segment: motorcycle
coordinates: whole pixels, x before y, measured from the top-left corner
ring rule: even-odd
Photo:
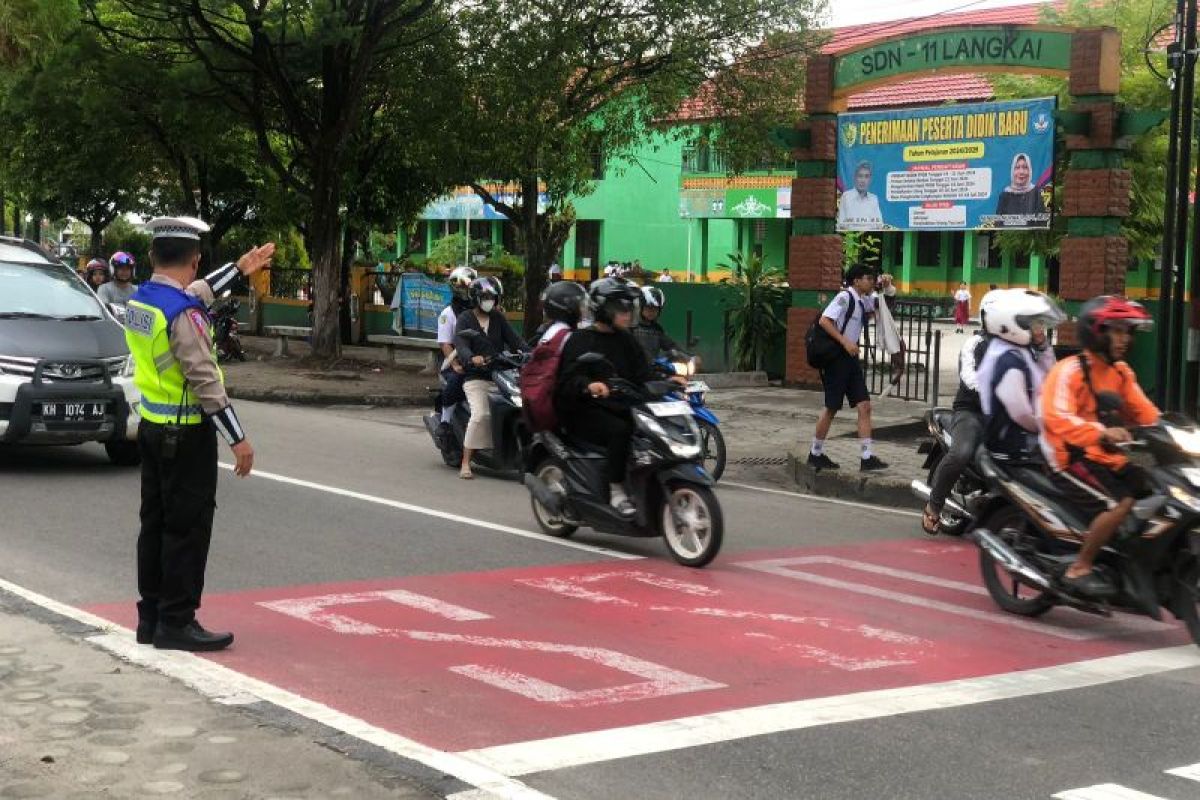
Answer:
[[[1153,492],[1137,502],[1111,543],[1101,551],[1094,567],[1111,589],[1102,597],[1082,595],[1063,583],[1063,575],[1076,556],[1090,520],[1082,518],[1039,466],[1002,463],[981,448],[977,466],[989,489],[982,525],[974,531],[986,590],[1001,609],[1024,616],[1040,616],[1058,604],[1106,617],[1116,608],[1162,620],[1163,607],[1185,624],[1194,642],[1200,645],[1200,528],[1200,431],[1188,423],[1164,420],[1155,425],[1131,430],[1134,440],[1126,449],[1132,461],[1143,468]]]
[[[688,379],[686,386],[670,394],[671,399],[686,400],[691,407],[700,431],[703,451],[703,464],[715,482],[720,480],[726,465],[726,445],[715,413],[705,405],[705,400],[710,388],[706,382],[695,379],[695,359],[680,353],[674,353],[670,358],[662,357],[656,359],[655,364],[665,375],[677,375]]]
[[[624,517],[609,504],[607,481],[604,472],[606,454],[591,445],[551,431],[534,434],[524,482],[530,491],[533,515],[540,529],[551,537],[570,538],[583,524],[604,533],[643,538],[662,536],[673,558],[682,565],[699,568],[708,564],[718,554],[723,540],[723,515],[713,489],[715,482],[702,465],[701,434],[688,401],[666,399],[672,390],[664,384],[650,384],[647,391],[620,379],[611,381],[611,398],[629,404],[635,424],[626,489],[638,510],[633,518]]]
[[[239,325],[236,316],[241,304],[237,299],[229,299],[215,306],[211,311],[214,333],[214,342],[217,352],[218,362],[225,363],[235,360],[243,362],[247,359],[240,340]]]
[[[513,479],[519,479],[524,470],[525,456],[530,444],[531,437],[521,412],[522,400],[518,382],[519,369],[527,362],[528,354],[514,352],[498,354],[489,358],[488,363],[496,368],[492,373],[494,386],[489,395],[493,441],[493,448],[476,452],[472,463],[482,470]],[[447,466],[458,468],[461,464],[466,429],[470,419],[470,409],[465,401],[457,403],[447,428],[441,425],[441,398],[443,386],[430,390],[434,409],[423,417],[424,425]]]
[[[972,529],[978,520],[979,504],[987,497],[986,486],[972,462],[964,470],[953,487],[943,507],[938,532],[949,535],[960,536]],[[954,412],[949,408],[937,407],[926,412],[925,421],[931,437],[918,445],[918,453],[927,455],[921,467],[927,471],[927,481],[914,479],[909,486],[916,497],[928,502],[936,470],[948,452],[952,441],[950,427]]]

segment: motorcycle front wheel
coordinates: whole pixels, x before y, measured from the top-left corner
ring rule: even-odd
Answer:
[[[1053,608],[1056,603],[1050,592],[1023,583],[994,558],[986,549],[980,548],[980,565],[984,583],[992,599],[1004,610],[1017,615],[1032,617],[1040,616]],[[1014,506],[1005,506],[994,511],[986,518],[982,527],[992,532],[1010,546],[1015,548],[1019,540],[1030,524],[1021,511]]]
[[[681,482],[673,482],[667,485],[659,517],[660,531],[673,558],[682,565],[697,568],[705,566],[713,560],[719,552],[723,539],[723,518],[720,506],[714,493],[707,487]]]
[[[726,465],[726,445],[719,427],[706,421],[699,421],[704,466],[714,481],[719,480],[723,473]]]

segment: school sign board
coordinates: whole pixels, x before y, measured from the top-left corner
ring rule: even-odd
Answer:
[[[837,231],[1026,229],[1044,229],[1050,226],[1054,175],[1055,99],[1041,99],[848,114],[839,114]]]

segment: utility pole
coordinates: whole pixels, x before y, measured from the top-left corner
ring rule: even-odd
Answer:
[[[1195,73],[1197,34],[1197,0],[1177,0],[1175,20],[1175,40],[1168,49],[1168,59],[1171,72],[1172,108],[1167,173],[1167,187],[1164,205],[1164,234],[1162,252],[1162,273],[1160,277],[1158,359],[1156,398],[1160,407],[1169,411],[1182,410],[1186,381],[1196,382],[1187,374],[1197,372],[1195,363],[1185,371],[1185,360],[1198,357],[1194,347],[1188,347],[1188,339],[1197,336],[1187,332],[1196,326],[1185,321],[1186,273],[1189,262],[1189,188],[1191,180],[1195,102]]]

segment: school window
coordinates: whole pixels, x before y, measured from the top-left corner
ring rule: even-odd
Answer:
[[[890,269],[899,269],[903,264],[903,254],[904,232],[888,232],[880,235],[880,256],[882,263]]]
[[[1014,253],[1013,260],[1014,258],[1013,266],[1017,269],[1029,269],[1031,265],[1031,256],[1029,252],[1023,252],[1019,251]]]
[[[937,232],[917,232],[917,265],[924,267],[935,267],[941,265],[941,234]]]
[[[986,269],[1001,269],[1003,260],[1002,253],[997,245],[994,237],[989,234],[987,244]]]
[[[965,236],[964,232],[952,232],[948,234],[949,244],[948,255],[949,253],[949,267],[960,269],[963,267],[964,258]]]
[[[603,147],[598,144],[591,150],[591,166],[592,172],[591,179],[597,181],[604,180],[605,176],[605,155]]]

